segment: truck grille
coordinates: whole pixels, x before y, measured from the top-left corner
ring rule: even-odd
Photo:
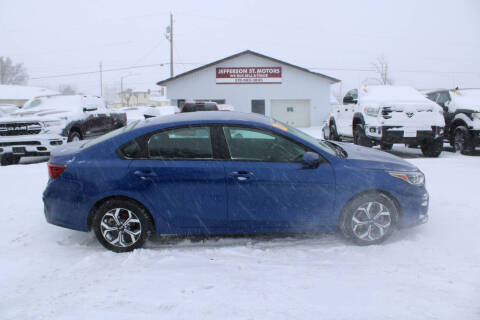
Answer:
[[[29,135],[33,135],[41,133],[41,127],[40,123],[36,122],[23,122],[21,123],[0,123],[0,136],[12,136]]]

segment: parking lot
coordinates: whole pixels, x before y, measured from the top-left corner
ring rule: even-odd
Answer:
[[[158,311],[165,317],[181,319],[203,318],[252,319],[262,314],[262,319],[310,319],[322,314],[322,319],[389,319],[393,313],[396,319],[474,319],[480,317],[480,248],[476,245],[480,226],[478,215],[478,178],[480,174],[480,157],[445,152],[438,158],[423,158],[420,151],[400,146],[391,151],[416,165],[426,174],[427,187],[431,197],[429,222],[416,228],[399,231],[383,245],[364,247],[352,245],[335,234],[289,235],[200,239],[196,238],[165,239],[155,238],[148,243],[146,248],[127,254],[114,254],[100,246],[92,233],[84,233],[60,228],[47,224],[43,215],[41,195],[47,181],[46,163],[1,167],[2,194],[0,223],[3,227],[3,240],[0,245],[1,265],[0,283],[2,319],[32,318],[39,319],[57,318],[84,319],[111,317],[113,309],[116,319],[153,319]]]

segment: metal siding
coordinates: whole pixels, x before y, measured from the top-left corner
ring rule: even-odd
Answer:
[[[270,60],[247,54],[190,74],[175,80],[170,81],[167,85],[169,98],[174,100],[181,99],[192,100],[205,98],[216,99],[225,99],[227,104],[233,105],[236,111],[251,112],[251,100],[265,100],[266,115],[270,117],[271,111],[270,100],[310,100],[310,126],[321,125],[330,112],[330,81],[300,70],[281,64],[277,64]],[[217,67],[244,67],[246,66],[257,67],[282,66],[282,84],[216,84],[215,73]]]

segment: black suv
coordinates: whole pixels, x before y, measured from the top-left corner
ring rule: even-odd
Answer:
[[[426,93],[426,97],[435,102],[443,108],[446,126],[444,135],[454,149],[464,154],[469,154],[474,151],[475,147],[480,146],[480,89],[461,89],[457,88],[452,90],[443,89],[435,90]]]

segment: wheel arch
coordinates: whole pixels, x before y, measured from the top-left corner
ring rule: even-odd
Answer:
[[[156,222],[151,212],[148,208],[148,207],[139,201],[133,198],[127,196],[121,195],[110,195],[112,196],[105,197],[99,200],[94,204],[87,217],[87,227],[90,232],[92,226],[93,220],[93,218],[97,209],[102,205],[108,201],[116,199],[130,201],[135,203],[143,208],[147,213],[150,217],[153,224],[153,228],[156,233]]]
[[[365,190],[355,194],[348,200],[345,203],[339,212],[338,217],[338,223],[339,228],[343,222],[342,220],[344,216],[346,208],[354,201],[359,198],[366,195],[372,194],[376,195],[380,194],[385,196],[394,203],[397,211],[397,215],[395,225],[397,225],[401,219],[402,215],[402,208],[398,200],[390,192],[380,189],[368,189],[370,190]]]

